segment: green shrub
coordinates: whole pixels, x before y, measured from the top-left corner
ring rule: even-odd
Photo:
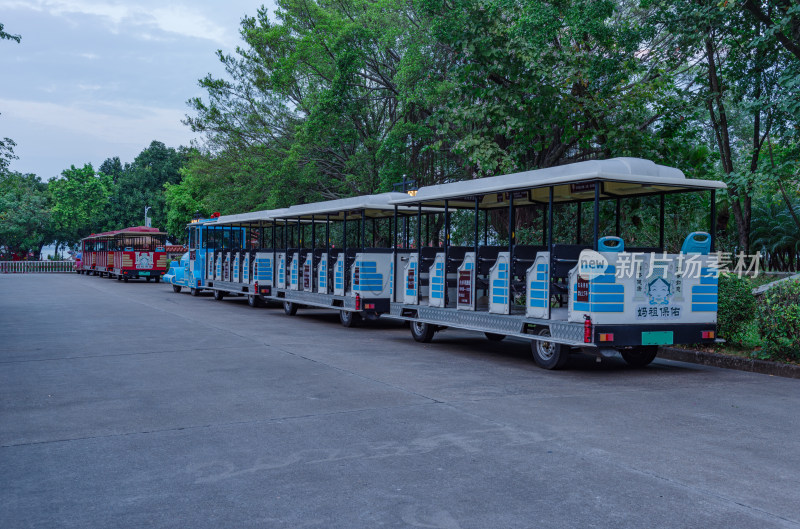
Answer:
[[[729,341],[740,342],[749,323],[754,319],[756,310],[755,298],[752,293],[752,287],[749,280],[732,274],[723,274],[719,277],[718,300],[718,334]]]
[[[800,281],[784,281],[766,291],[759,306],[757,318],[759,331],[764,343],[762,352],[770,358],[776,359],[800,361]]]

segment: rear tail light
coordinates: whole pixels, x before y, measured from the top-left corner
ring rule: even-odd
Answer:
[[[584,322],[584,343],[592,343],[592,323],[590,317],[587,315]]]
[[[375,308],[375,304],[373,303],[367,303],[364,305],[365,309],[370,310],[368,309],[374,310]]]
[[[715,331],[711,330],[709,331],[702,331],[702,338],[705,339],[714,339],[715,337]]]
[[[599,341],[602,342],[613,342],[614,340],[614,334],[612,333],[600,333],[599,336]]]
[[[355,309],[356,311],[360,311],[361,309],[361,299],[360,294],[356,294],[355,301]]]

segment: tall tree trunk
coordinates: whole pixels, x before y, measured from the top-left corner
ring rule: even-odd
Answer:
[[[734,170],[727,115],[722,96],[722,87],[717,73],[716,48],[713,39],[713,30],[710,29],[705,42],[708,65],[709,85],[711,93],[707,103],[713,130],[719,148],[722,167],[726,175],[730,175]],[[733,213],[737,228],[739,244],[739,250],[749,254],[749,237],[750,197],[735,184],[729,184],[728,191],[731,198],[731,209]],[[744,204],[739,200],[743,199]]]
[[[780,177],[778,177],[777,183],[783,199],[799,231],[800,231],[800,219],[787,193],[786,192]],[[767,136],[768,147],[769,151],[771,165],[774,171],[775,167],[774,156],[771,142],[771,138]]]

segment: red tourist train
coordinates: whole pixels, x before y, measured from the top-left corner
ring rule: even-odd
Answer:
[[[85,274],[112,277],[126,282],[130,279],[143,278],[149,281],[154,278],[157,283],[166,272],[168,265],[166,250],[166,234],[155,228],[138,226],[91,235],[81,240],[82,265],[76,272]]]

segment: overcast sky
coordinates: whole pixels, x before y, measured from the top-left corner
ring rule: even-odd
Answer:
[[[121,2],[109,0],[0,0],[0,20],[6,32],[23,36],[20,44],[6,40],[0,41],[0,137],[9,137],[18,143],[15,152],[20,158],[12,162],[11,170],[37,174],[45,181],[72,165],[92,163],[96,169],[108,157],[119,156],[123,163],[129,162],[154,139],[171,146],[188,145],[194,134],[179,121],[190,111],[185,101],[202,93],[196,82],[208,73],[221,77],[222,71],[214,54],[218,48],[232,53],[239,42],[239,22],[244,15],[254,15],[260,5],[273,6],[271,0],[184,1],[152,0]]]

